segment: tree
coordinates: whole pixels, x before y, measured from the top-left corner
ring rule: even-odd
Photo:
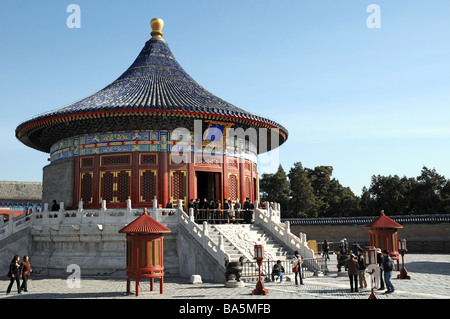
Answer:
[[[318,217],[318,209],[315,198],[314,194],[314,190],[309,180],[306,172],[303,168],[301,162],[296,162],[290,170],[288,175],[290,183],[290,213],[291,217]]]
[[[409,213],[409,201],[413,180],[406,177],[401,178],[397,175],[391,176],[387,176],[373,175],[371,181],[370,192],[374,201],[372,207],[373,211],[378,212],[382,210],[387,210],[392,215],[400,215]]]
[[[417,181],[414,185],[414,187],[411,192],[410,201],[411,213],[416,214],[434,214],[441,213],[440,209],[443,209],[443,194],[445,197],[444,187],[446,187],[447,181],[445,177],[437,173],[435,169],[429,169],[425,166],[423,166],[420,176],[417,177]]]
[[[285,171],[280,164],[277,171],[275,174],[270,174],[264,173],[261,178],[259,184],[261,199],[262,202],[275,202],[280,204],[282,214],[286,214],[289,210],[289,183]]]
[[[328,205],[328,209],[324,213],[324,217],[346,217],[355,216],[359,215],[360,207],[359,203],[360,199],[347,187],[343,187],[334,177],[330,182],[326,197],[324,199]]]

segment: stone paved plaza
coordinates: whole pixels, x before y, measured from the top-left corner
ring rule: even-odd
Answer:
[[[269,294],[265,296],[252,296],[251,292],[255,287],[255,283],[247,283],[243,288],[227,288],[221,283],[214,283],[190,284],[188,279],[166,275],[164,285],[164,294],[159,294],[159,281],[155,281],[155,291],[149,291],[150,286],[148,281],[141,282],[140,296],[136,297],[134,293],[134,280],[131,284],[132,294],[126,294],[126,279],[113,277],[82,278],[79,288],[67,286],[67,278],[50,278],[37,275],[31,276],[28,286],[28,291],[18,295],[14,285],[10,295],[5,295],[9,280],[3,276],[0,281],[1,291],[0,300],[11,299],[138,299],[172,300],[215,299],[233,300],[244,299],[248,300],[291,299],[368,299],[371,289],[364,289],[357,293],[350,293],[348,276],[338,276],[335,258],[332,254],[329,266],[330,272],[328,276],[311,277],[304,279],[304,285],[296,286],[290,281],[265,283],[265,287],[269,289]],[[377,299],[450,299],[450,254],[407,254],[405,258],[405,266],[412,279],[396,279],[398,272],[394,272],[393,281],[396,291],[391,294],[385,294],[381,291],[375,291]]]

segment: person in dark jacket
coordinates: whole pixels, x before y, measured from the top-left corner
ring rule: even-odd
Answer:
[[[392,283],[391,279],[392,275],[392,271],[394,270],[394,263],[390,256],[389,255],[389,251],[387,250],[383,250],[383,261],[382,265],[384,273],[384,278],[386,286],[387,289],[385,293],[391,293],[395,291],[395,288]]]
[[[280,283],[284,282],[283,281],[283,278],[285,271],[284,267],[282,265],[280,260],[278,260],[276,264],[274,266],[272,272],[272,281],[275,281],[275,276],[279,276],[280,278]]]
[[[346,267],[348,271],[348,275],[350,280],[350,284],[351,292],[358,292],[358,284],[357,279],[359,270],[357,257],[353,254],[351,254],[351,258],[346,261]]]
[[[328,260],[330,260],[329,253],[329,245],[328,240],[324,240],[323,247],[322,245],[323,256]]]
[[[20,266],[19,262],[20,258],[17,254],[12,260],[10,264],[8,275],[10,278],[10,283],[7,289],[6,294],[9,294],[13,285],[14,281],[16,282],[18,291],[18,294],[21,294],[20,283]]]
[[[21,291],[27,292],[27,284],[28,278],[30,275],[32,271],[31,265],[28,256],[24,256],[21,264],[20,271],[20,276],[22,279]]]
[[[359,288],[367,288],[367,282],[365,277],[366,269],[363,253],[363,251],[362,249],[358,249],[358,253],[357,257],[359,270],[358,274],[359,282]]]

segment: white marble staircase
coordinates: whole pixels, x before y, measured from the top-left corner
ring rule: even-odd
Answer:
[[[254,244],[263,244],[264,246],[265,257],[271,260],[288,259],[292,256],[293,252],[288,249],[276,239],[268,232],[263,230],[263,228],[253,224],[220,224],[218,225],[209,225],[209,236],[212,238],[218,238],[219,234],[223,236],[225,249],[230,256],[230,261],[237,261],[243,255],[247,260],[254,261]]]

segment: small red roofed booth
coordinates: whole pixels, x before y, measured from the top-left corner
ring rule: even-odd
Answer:
[[[163,294],[164,273],[163,256],[163,243],[164,233],[169,233],[172,231],[151,217],[150,217],[145,210],[143,214],[131,223],[120,230],[119,233],[126,233],[127,245],[127,265],[126,269],[127,285],[127,293],[130,293],[130,280],[134,278],[136,285],[135,294],[139,297],[139,281],[143,279],[150,279],[150,290],[153,291],[155,278],[160,278],[160,293]]]
[[[398,237],[397,230],[404,227],[390,218],[386,216],[383,210],[382,210],[379,217],[374,220],[364,227],[371,229],[369,230],[370,238],[370,246],[373,246],[382,250],[388,250],[390,257],[394,260],[399,260],[398,245]]]

